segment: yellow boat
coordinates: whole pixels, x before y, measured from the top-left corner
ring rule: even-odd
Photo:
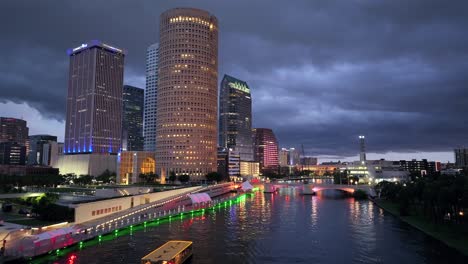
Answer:
[[[193,242],[191,241],[183,241],[173,240],[166,243],[153,251],[141,259],[141,264],[181,264],[188,260],[193,254],[192,250],[192,246]]]

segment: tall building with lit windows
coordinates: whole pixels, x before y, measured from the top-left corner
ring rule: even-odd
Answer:
[[[250,89],[246,82],[240,80],[228,75],[224,75],[223,79],[220,86],[219,136],[219,145],[224,148],[233,150],[238,152],[242,161],[253,161],[252,121],[252,102]]]
[[[163,178],[171,172],[178,174],[188,174],[195,178],[203,178],[206,173],[217,171],[217,114],[218,94],[217,90],[218,64],[218,22],[216,17],[204,10],[189,8],[175,8],[162,13],[160,19],[159,68],[157,100],[157,124],[156,157],[158,174]]]
[[[124,50],[120,49],[99,41],[94,40],[67,51],[70,59],[65,131],[64,150],[65,154],[57,163],[61,173],[90,174],[96,176],[106,169],[115,171],[116,165],[116,154],[121,150],[122,136],[122,119],[124,59],[125,55]]]
[[[67,51],[70,59],[67,105],[66,128],[64,145],[66,153],[116,153],[120,151],[122,135],[122,107],[123,85],[124,59],[125,54],[123,50],[98,41],[92,41]]]
[[[144,97],[144,90],[140,88],[128,85],[124,85],[123,90],[123,105],[122,138],[122,151],[143,151],[144,140],[143,137],[143,119]]]
[[[0,143],[5,142],[15,142],[22,146],[28,146],[28,137],[29,129],[25,120],[15,118],[5,117],[0,117]]]
[[[278,143],[276,138],[272,130],[268,128],[253,128],[254,148],[254,157],[255,161],[260,163],[260,171],[263,173],[268,172],[266,171],[277,173],[279,164],[278,155]]]
[[[149,151],[156,152],[156,129],[157,131],[156,122],[157,100],[158,70],[159,52],[159,45],[160,44],[156,43],[149,46],[147,50],[146,57],[146,85],[144,101],[144,128],[143,132],[144,140],[144,150]]]

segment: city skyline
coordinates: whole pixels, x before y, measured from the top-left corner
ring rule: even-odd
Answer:
[[[273,35],[267,30],[278,10],[266,9],[266,20],[251,28],[245,26],[254,19],[253,12],[260,7],[254,6],[246,15],[246,22],[241,23],[217,4],[209,5],[203,1],[194,6],[210,11],[220,18],[220,26],[226,34],[220,41],[220,76],[226,73],[241,78],[257,89],[253,92],[254,127],[272,127],[282,147],[298,147],[304,143],[306,155],[356,159],[358,147],[356,136],[365,133],[368,147],[368,158],[372,159],[372,153],[390,153],[373,155],[384,158],[401,155],[440,161],[453,160],[453,149],[467,144],[466,127],[459,121],[466,109],[466,95],[462,88],[466,82],[460,73],[466,53],[465,39],[458,36],[467,20],[459,15],[460,6],[454,5],[441,10],[436,5],[419,9],[418,4],[386,3],[379,5],[361,4],[388,19],[388,32],[384,31],[385,21],[373,18],[364,11],[337,2],[290,7],[300,16],[304,14],[300,9],[311,11],[316,7],[333,14],[345,7],[350,7],[350,14],[329,26],[341,29],[352,14],[359,14],[362,21],[356,21],[361,27],[355,40],[351,35],[320,32],[320,25],[330,22],[313,12],[311,16],[318,29],[307,29],[318,34],[316,39],[300,39],[293,25],[294,19],[287,16],[278,31],[282,34]],[[54,134],[62,141],[66,82],[66,58],[63,51],[87,40],[98,38],[129,50],[125,84],[144,87],[144,58],[147,46],[158,41],[155,34],[133,34],[135,45],[111,33],[98,31],[83,25],[73,37],[58,26],[47,24],[53,33],[62,33],[65,39],[48,43],[45,37],[30,33],[19,25],[21,36],[6,30],[7,41],[1,47],[13,54],[20,52],[28,63],[22,67],[32,67],[31,71],[22,75],[14,62],[4,71],[9,77],[0,76],[2,91],[0,109],[3,115],[27,120],[32,134]],[[127,33],[131,28],[151,20],[151,28],[158,29],[157,14],[174,6],[185,6],[184,1],[174,4],[151,7],[157,11],[150,15],[137,8],[134,12],[140,12],[143,17],[134,24],[116,25]],[[433,17],[442,22],[431,37],[424,34],[428,19]],[[389,51],[383,40],[399,34],[405,34],[406,38],[395,40],[399,48]],[[443,43],[460,43],[450,48],[457,56],[437,57],[438,52],[448,48]],[[404,19],[399,15],[404,7],[420,19]],[[338,36],[350,47],[331,42],[329,47],[320,46]],[[12,47],[17,42],[24,43],[27,34],[32,36],[31,46]],[[425,37],[430,39],[416,52],[412,47]],[[52,71],[46,73],[33,66],[39,64]],[[92,17],[94,12],[83,7],[77,8]],[[300,55],[292,49],[295,45],[304,54]],[[285,44],[278,36],[290,40],[290,44]],[[240,36],[243,41],[241,46],[235,45]],[[43,23],[54,23],[53,16]],[[360,43],[370,52],[357,48]],[[445,96],[438,97],[442,86]],[[451,65],[450,69],[442,69],[445,64]],[[367,22],[376,22],[371,26],[364,26]],[[375,33],[378,38],[368,41]],[[265,58],[266,52],[275,56]],[[71,11],[70,24],[75,13]],[[455,19],[462,19],[463,23],[457,23]],[[425,94],[424,99],[415,95]],[[401,29],[401,25],[413,26]],[[278,50],[285,50],[284,54],[279,54]],[[6,62],[11,56],[5,54]],[[38,95],[38,91],[47,95]]]

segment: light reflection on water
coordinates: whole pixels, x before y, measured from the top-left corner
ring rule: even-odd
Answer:
[[[378,208],[371,201],[356,201],[352,198],[347,198],[337,191],[324,191],[315,196],[303,196],[295,189],[281,189],[279,193],[269,194],[258,193],[247,197],[245,201],[223,208],[218,208],[205,214],[175,220],[157,225],[150,225],[145,229],[135,230],[132,235],[128,234],[70,253],[55,261],[49,258],[42,258],[45,263],[139,263],[140,258],[168,240],[183,239],[194,241],[194,255],[191,263],[381,263],[442,263],[451,262],[468,263],[467,259],[415,230]],[[69,261],[71,256],[76,256],[72,262]]]

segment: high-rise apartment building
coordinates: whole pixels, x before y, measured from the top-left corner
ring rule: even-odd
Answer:
[[[22,146],[26,146],[28,141],[28,136],[29,130],[27,126],[27,122],[25,120],[14,118],[4,117],[0,117],[0,142],[15,142]]]
[[[267,128],[253,128],[254,146],[254,160],[260,163],[260,170],[263,172],[268,171],[277,172],[279,164],[278,157],[278,143],[276,138],[272,130]]]
[[[67,112],[65,130],[65,150],[67,154],[78,153],[116,153],[120,151],[122,136],[122,95],[125,52],[123,50],[98,41],[92,41],[67,51],[70,58],[69,76],[67,102]]]
[[[217,171],[217,110],[218,96],[217,87],[218,65],[218,22],[215,16],[203,10],[188,8],[175,8],[165,12],[160,16],[159,71],[157,93],[157,124],[156,157],[158,174],[163,177],[172,171],[177,174],[189,174],[193,178],[202,177],[208,173]]]
[[[122,151],[142,151],[144,146],[143,129],[143,119],[144,97],[144,91],[143,89],[128,85],[124,85],[123,90],[123,112],[122,135]]]
[[[29,135],[29,141],[30,149],[28,155],[28,165],[40,165],[49,166],[51,163],[51,152],[53,151],[51,148],[52,142],[57,142],[57,137],[50,135]]]
[[[238,152],[242,161],[253,161],[252,119],[252,102],[250,89],[246,82],[240,80],[228,75],[224,75],[223,79],[220,86],[220,102],[219,125],[219,145],[224,148],[231,149]]]
[[[146,86],[144,100],[144,129],[143,133],[144,139],[144,150],[149,151],[156,152],[156,129],[157,131],[156,122],[157,100],[158,74],[159,48],[159,44],[157,43],[148,47],[146,55]]]

